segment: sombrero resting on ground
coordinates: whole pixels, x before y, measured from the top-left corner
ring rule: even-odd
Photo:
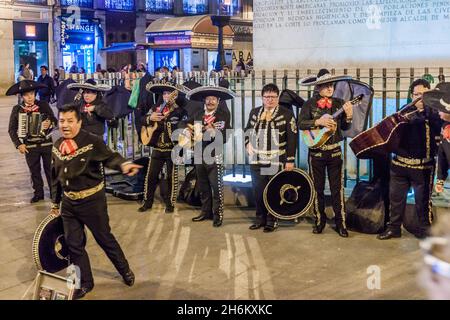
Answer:
[[[32,80],[23,80],[19,82],[10,87],[6,92],[5,96],[10,96],[18,94],[22,94],[27,92],[34,91],[45,88],[47,88],[47,86],[45,85]]]
[[[223,100],[229,100],[234,98],[235,96],[234,92],[228,89],[223,87],[209,86],[202,86],[204,87],[199,87],[192,90],[188,92],[187,97],[187,99],[197,101],[204,101],[206,97],[210,96],[214,96],[218,98],[222,101]]]
[[[105,92],[110,91],[112,87],[106,84],[98,84],[92,79],[88,79],[86,82],[82,83],[72,83],[67,86],[67,88],[74,90],[78,90],[80,89],[85,90],[89,90],[99,92]]]
[[[281,171],[272,177],[264,190],[263,195],[264,204],[269,212],[274,216],[280,219],[288,220],[297,218],[308,212],[309,208],[312,206],[315,194],[312,180],[307,173],[297,168],[292,171]]]
[[[442,82],[437,85],[435,89],[428,91],[423,94],[423,100],[425,105],[442,112],[450,114],[450,82]]]
[[[343,75],[339,76],[335,76],[331,74],[329,70],[325,69],[321,69],[318,73],[317,76],[309,76],[302,79],[300,81],[299,85],[304,86],[313,86],[320,85],[328,83],[332,83],[338,81],[347,80],[351,80],[352,78],[351,76]]]

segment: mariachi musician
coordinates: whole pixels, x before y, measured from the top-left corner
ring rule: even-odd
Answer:
[[[7,90],[6,95],[13,95],[20,94],[22,103],[14,106],[10,115],[9,128],[8,132],[13,143],[20,153],[25,155],[26,161],[31,174],[32,186],[34,190],[34,194],[30,201],[32,203],[37,202],[44,199],[44,186],[41,174],[41,159],[48,185],[50,189],[51,183],[51,173],[50,175],[51,161],[52,139],[49,133],[50,129],[56,126],[57,121],[52,110],[47,102],[36,100],[36,91],[47,86],[31,80],[22,80],[11,87]]]
[[[200,215],[192,218],[192,221],[197,222],[212,218],[214,227],[220,227],[223,222],[223,209],[224,205],[223,184],[223,161],[224,145],[227,139],[227,130],[231,128],[229,112],[225,112],[222,108],[219,107],[220,102],[234,98],[234,93],[228,89],[221,87],[206,86],[194,89],[189,92],[187,96],[189,100],[204,102],[204,108],[193,114],[186,122],[187,126],[184,131],[184,135],[190,138],[192,137],[195,142],[194,149],[194,161],[197,178],[200,190],[200,194],[202,206]]]
[[[104,84],[97,84],[92,78],[83,83],[73,83],[68,85],[67,87],[72,90],[79,90],[81,95],[80,100],[79,107],[82,119],[82,129],[102,137],[105,132],[105,121],[114,119],[113,110],[106,105],[102,98],[102,93],[111,90],[111,86]]]
[[[352,104],[337,98],[333,98],[334,88],[334,83],[339,80],[346,80],[351,78],[346,76],[332,76],[327,69],[321,69],[318,73],[316,77],[307,77],[301,81],[301,85],[310,86],[315,86],[315,93],[302,107],[298,121],[298,126],[300,130],[308,130],[325,127],[334,130],[334,134],[328,140],[324,145],[318,148],[310,148],[308,157],[310,174],[314,182],[314,186],[316,191],[316,196],[314,207],[315,223],[313,227],[313,233],[321,234],[326,225],[325,200],[324,192],[326,173],[327,171],[329,181],[336,226],[335,231],[342,237],[348,237],[348,233],[345,218],[343,177],[343,163],[341,147],[341,142],[343,138],[341,131],[349,128],[352,121]],[[331,115],[343,107],[345,111],[338,118],[334,119]]]
[[[171,155],[174,144],[172,140],[172,134],[177,128],[179,122],[187,119],[187,113],[185,109],[177,105],[176,100],[180,92],[184,93],[187,90],[182,86],[177,85],[170,82],[150,82],[146,87],[147,91],[160,96],[160,102],[150,109],[149,113],[145,115],[141,122],[143,125],[141,137],[142,141],[153,147],[144,183],[144,200],[142,205],[137,211],[144,212],[152,208],[158,177],[163,171],[164,165],[166,166],[168,187],[168,193],[164,194],[165,212],[170,213],[174,212],[174,207],[177,195],[178,187],[178,168],[172,161]],[[147,138],[143,135],[152,135]],[[144,141],[149,139],[149,142]]]
[[[401,237],[401,227],[405,213],[408,190],[413,186],[415,201],[415,214],[418,218],[420,224],[414,234],[417,238],[423,238],[427,236],[433,219],[431,204],[431,195],[433,188],[433,181],[435,166],[435,157],[438,149],[436,141],[439,137],[442,123],[438,113],[425,105],[422,100],[422,95],[430,89],[430,83],[424,79],[417,79],[410,85],[410,92],[415,102],[415,111],[399,135],[399,144],[393,155],[390,173],[390,218],[387,229],[376,237],[381,240]]]
[[[106,254],[122,277],[126,285],[130,286],[134,284],[135,277],[119,244],[111,231],[107,209],[103,167],[119,170],[123,173],[131,176],[136,174],[141,167],[126,160],[119,154],[108,147],[99,136],[81,129],[82,122],[78,104],[70,104],[64,106],[59,113],[59,127],[62,137],[56,141],[52,149],[52,214],[57,215],[61,214],[64,228],[64,237],[69,250],[70,261],[80,269],[80,287],[75,293],[75,299],[81,298],[94,288],[94,280],[88,255],[85,249],[86,243],[84,230],[85,226],[91,231],[96,241]]]
[[[272,177],[282,170],[293,171],[294,167],[295,156],[298,139],[297,132],[297,127],[293,113],[287,108],[279,106],[279,88],[274,84],[266,84],[262,89],[263,106],[258,107],[251,110],[245,130],[245,144],[248,155],[249,153],[251,175],[256,205],[256,222],[248,228],[252,230],[263,228],[263,232],[273,232],[277,227],[277,218],[270,214],[264,202],[263,194],[264,190]]]

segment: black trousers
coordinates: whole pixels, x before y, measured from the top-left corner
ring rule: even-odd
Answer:
[[[415,204],[415,213],[418,218],[419,224],[420,232],[425,233],[427,232],[433,220],[431,197],[433,189],[434,167],[434,163],[427,166],[418,166],[415,168],[412,166],[400,165],[393,161],[391,166],[390,179],[390,219],[388,227],[396,231],[400,231],[406,207],[408,191],[411,186],[414,190]]]
[[[209,218],[218,219],[223,219],[224,204],[223,191],[223,166],[221,160],[216,160],[216,163],[210,164],[196,164],[195,166],[202,206],[201,210],[202,214]]]
[[[66,245],[68,245],[71,263],[72,263],[80,268],[81,277],[80,282],[82,287],[89,287],[94,285],[94,283],[89,258],[85,248],[85,239],[84,226],[86,226],[92,233],[96,241],[100,246],[114,265],[118,272],[122,275],[129,270],[129,265],[121,248],[111,231],[107,209],[106,199],[104,189],[91,196],[80,200],[71,200],[63,195],[61,212],[64,228]]]
[[[255,201],[256,209],[256,223],[273,227],[277,226],[278,219],[269,213],[264,203],[263,194],[264,190],[266,186],[270,180],[279,170],[277,172],[273,172],[272,168],[268,168],[267,166],[251,165],[250,168],[252,181],[252,185],[254,192]],[[266,173],[265,170],[269,170]]]
[[[335,215],[335,221],[336,225],[341,225],[346,227],[344,201],[343,172],[343,166],[342,153],[340,147],[326,151],[309,149],[309,169],[311,177],[313,180],[316,193],[316,197],[314,201],[314,212],[316,225],[325,224],[326,222],[325,205],[325,197],[324,193],[326,174],[328,174],[329,183],[331,194],[333,210]]]
[[[167,172],[167,181],[168,185],[167,188],[168,192],[163,194],[164,201],[167,206],[174,206],[176,201],[178,189],[178,166],[173,164],[171,157],[171,152],[163,152],[153,151],[152,155],[149,159],[149,163],[148,165],[147,172],[144,183],[144,200],[152,204],[154,200],[154,196],[159,179],[160,174],[163,170],[164,164],[166,164]]]
[[[29,168],[31,174],[32,186],[34,190],[34,195],[41,197],[45,196],[44,195],[44,184],[41,173],[41,159],[49,189],[51,185],[51,165],[52,145],[49,146],[29,148],[27,149],[29,152],[25,154],[26,161]]]

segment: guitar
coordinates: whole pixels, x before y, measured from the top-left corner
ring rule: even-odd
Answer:
[[[188,124],[187,127],[191,133],[187,135],[183,133],[179,135],[178,145],[183,148],[192,149],[195,144],[203,140],[203,133],[206,129],[206,127],[212,124],[213,125],[216,118],[213,114],[209,116],[204,116],[203,123],[205,124],[203,125],[198,122],[193,123],[195,124]]]
[[[396,150],[400,142],[401,133],[400,133],[405,124],[409,122],[410,116],[418,111],[417,109],[410,112],[406,112],[417,103],[422,98],[417,98],[399,111],[385,118],[375,126],[367,130],[362,132],[353,138],[349,145],[358,159],[367,159],[390,153]]]
[[[303,141],[308,147],[313,149],[318,148],[324,145],[336,131],[336,129],[331,129],[324,127],[322,128],[306,130],[301,130],[301,136]],[[354,105],[360,102],[365,95],[361,94],[349,102]],[[334,120],[340,116],[344,112],[344,108],[341,108],[335,112],[332,116]]]
[[[164,121],[170,113],[174,110],[175,100],[177,97],[179,91],[175,90],[170,93],[168,98],[167,103],[161,105],[160,110],[161,114],[165,107],[170,108],[165,112],[163,114],[163,119],[160,121],[150,121],[150,125],[146,126],[142,126],[140,135],[142,143],[145,145],[156,146],[160,133],[164,130]]]

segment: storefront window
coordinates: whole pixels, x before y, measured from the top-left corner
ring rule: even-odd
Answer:
[[[241,10],[240,9],[240,0],[220,0],[218,1],[219,5],[219,10],[218,14],[222,15],[226,15],[233,16],[239,14]]]
[[[174,0],[145,0],[145,9],[147,12],[160,13],[173,13],[174,4]]]
[[[61,6],[76,6],[86,8],[93,8],[93,0],[60,0],[61,4]]]
[[[68,43],[63,49],[63,67],[68,73],[73,63],[73,62],[77,62],[78,72],[82,73],[84,69],[84,73],[94,73],[94,44],[78,44]]]
[[[154,66],[155,70],[163,66],[164,66],[168,67],[171,71],[174,66],[179,66],[179,51],[177,50],[155,50],[154,55]]]
[[[19,3],[35,4],[38,5],[47,5],[47,0],[17,0],[14,2]]]
[[[135,1],[133,0],[105,0],[105,9],[121,10],[126,11],[133,11],[135,6]]]
[[[49,42],[45,41],[14,40],[14,45],[15,74],[17,79],[19,73],[20,65],[30,64],[30,68],[33,72],[35,77],[39,77],[38,71],[41,65],[48,65],[48,43]]]
[[[183,10],[185,14],[193,14],[191,15],[200,14],[204,14],[208,13],[209,10],[208,5],[208,0],[183,0]]]

